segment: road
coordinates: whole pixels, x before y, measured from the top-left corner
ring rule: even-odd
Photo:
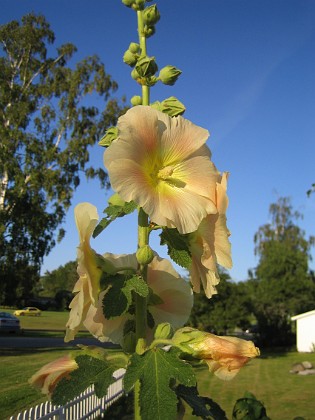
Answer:
[[[4,336],[0,335],[0,349],[3,348],[9,349],[12,348],[47,348],[56,347],[61,348],[74,347],[78,344],[91,345],[95,345],[100,346],[105,348],[109,348],[118,347],[111,343],[102,343],[95,339],[91,338],[78,338],[68,343],[64,342],[63,338],[47,337],[28,337],[22,336],[8,335]]]

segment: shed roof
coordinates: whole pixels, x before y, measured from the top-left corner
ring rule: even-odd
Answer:
[[[315,316],[315,310],[311,310],[313,311],[310,311],[300,314],[297,315],[292,317],[291,318],[292,321],[295,321],[302,318],[311,316]]]

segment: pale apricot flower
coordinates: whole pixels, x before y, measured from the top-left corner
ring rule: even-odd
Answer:
[[[43,394],[51,395],[57,384],[63,377],[67,377],[72,371],[78,368],[78,366],[74,359],[67,355],[45,365],[37,372],[30,378],[29,383],[34,386],[40,389]]]
[[[98,301],[98,297],[100,290],[100,279],[102,272],[96,263],[97,259],[97,255],[90,245],[90,239],[98,221],[98,215],[96,207],[89,203],[80,203],[74,208],[76,225],[79,233],[80,244],[77,249],[78,266],[77,270],[79,275],[79,278],[74,287],[73,292],[75,295],[69,306],[71,310],[68,321],[66,325],[66,333],[65,342],[73,340],[76,333],[84,321],[91,305],[96,305]]]
[[[224,336],[217,336],[213,334],[202,332],[192,328],[186,327],[174,333],[173,341],[186,352],[190,354],[195,358],[203,360],[208,366],[210,371],[214,373],[218,378],[225,380],[229,380],[233,378],[246,363],[260,354],[259,350],[252,341],[244,340],[236,337]]]
[[[203,218],[210,214],[218,213],[215,204],[212,200],[216,186],[216,179],[218,172],[210,159],[211,153],[205,144],[209,135],[208,131],[194,124],[180,116],[172,118],[165,114],[148,106],[135,106],[126,112],[118,121],[118,138],[109,146],[104,155],[104,162],[107,169],[112,187],[126,202],[133,201],[143,208],[153,222],[158,225],[172,228],[176,227],[180,233],[187,233],[195,231]]]
[[[159,297],[162,301],[147,307],[152,316],[156,325],[160,323],[167,322],[171,324],[174,329],[181,327],[187,322],[193,305],[193,297],[190,285],[183,279],[179,275],[168,260],[155,256],[152,261],[148,266],[147,277],[148,286],[152,289],[153,293]],[[89,326],[90,333],[94,328],[94,335],[101,341],[109,340],[115,343],[122,344],[123,340],[123,326],[128,319],[133,319],[132,315],[128,313],[122,315],[111,319],[106,319],[103,314],[102,301],[103,297],[106,292],[100,294],[99,304],[96,310],[92,309],[89,318],[89,325],[93,324],[93,327]],[[116,267],[137,267],[137,260],[135,254],[129,255],[116,255],[108,253],[103,256]],[[152,331],[148,329],[148,339],[152,339]]]
[[[222,176],[218,176],[216,186],[216,191],[215,202],[218,213],[209,215],[204,218],[195,232],[189,234],[189,246],[192,258],[190,270],[191,280],[195,292],[199,293],[201,284],[208,298],[217,293],[216,286],[220,280],[217,268],[217,263],[226,268],[232,268],[231,247],[229,240],[230,233],[226,224],[226,211],[228,204],[228,200],[226,192],[227,186],[227,173],[223,173]]]

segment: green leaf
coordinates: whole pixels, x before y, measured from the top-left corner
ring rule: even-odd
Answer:
[[[244,397],[237,400],[234,406],[232,416],[232,420],[271,420],[267,415],[266,410],[263,404],[252,394],[246,391]]]
[[[113,281],[111,286],[107,293],[104,295],[103,302],[103,312],[106,319],[111,319],[111,318],[119,316],[123,314],[127,311],[130,304],[125,294],[122,289],[125,283],[125,276],[117,276],[117,278]]]
[[[57,385],[52,396],[52,403],[56,405],[63,405],[77,396],[92,384],[95,384],[95,393],[98,398],[106,395],[108,387],[114,382],[113,373],[117,370],[118,366],[105,360],[100,360],[100,359],[85,355],[86,356],[79,356],[75,359],[79,367],[71,373],[68,378],[62,378],[60,382]]]
[[[171,383],[175,380],[187,386],[194,386],[196,383],[194,372],[191,366],[178,358],[178,352],[175,348],[167,352],[159,348],[155,348],[141,355],[134,354],[131,359],[131,363],[127,369],[124,379],[124,384],[126,392],[130,391],[136,381],[140,380],[141,384],[140,391],[140,400],[141,416],[142,420],[172,420],[176,418],[177,406],[177,397],[174,391],[171,387]]]
[[[103,299],[103,310],[104,316],[108,319],[114,317],[119,316],[127,312],[129,308],[132,303],[132,291],[143,297],[147,297],[149,293],[149,289],[146,283],[141,276],[137,276],[135,275],[129,278],[124,277],[126,276],[118,275],[111,284],[111,288],[109,290],[105,295]]]
[[[199,395],[196,387],[187,387],[183,385],[177,385],[176,392],[177,396],[181,398],[193,409],[192,414],[196,416],[200,417],[204,419],[223,420],[228,420],[225,413],[218,404],[211,399],[207,397],[203,397]]]
[[[167,245],[169,255],[172,260],[179,265],[184,268],[189,269],[191,264],[191,254],[189,250],[189,246],[188,235],[182,235],[175,229],[164,228],[160,235],[161,241],[161,245]]]
[[[128,214],[131,214],[137,207],[135,203],[131,201],[132,202],[127,202],[120,206],[116,205],[110,205],[103,211],[106,215],[105,217],[101,219],[101,220],[94,230],[93,235],[94,238],[98,236],[108,225],[118,217],[122,217]]]

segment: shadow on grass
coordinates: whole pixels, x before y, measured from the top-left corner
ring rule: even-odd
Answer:
[[[0,356],[22,356],[30,354],[43,353],[50,353],[64,351],[72,351],[77,349],[77,347],[72,347],[74,348],[70,347],[64,348],[66,347],[36,348],[0,348]]]

